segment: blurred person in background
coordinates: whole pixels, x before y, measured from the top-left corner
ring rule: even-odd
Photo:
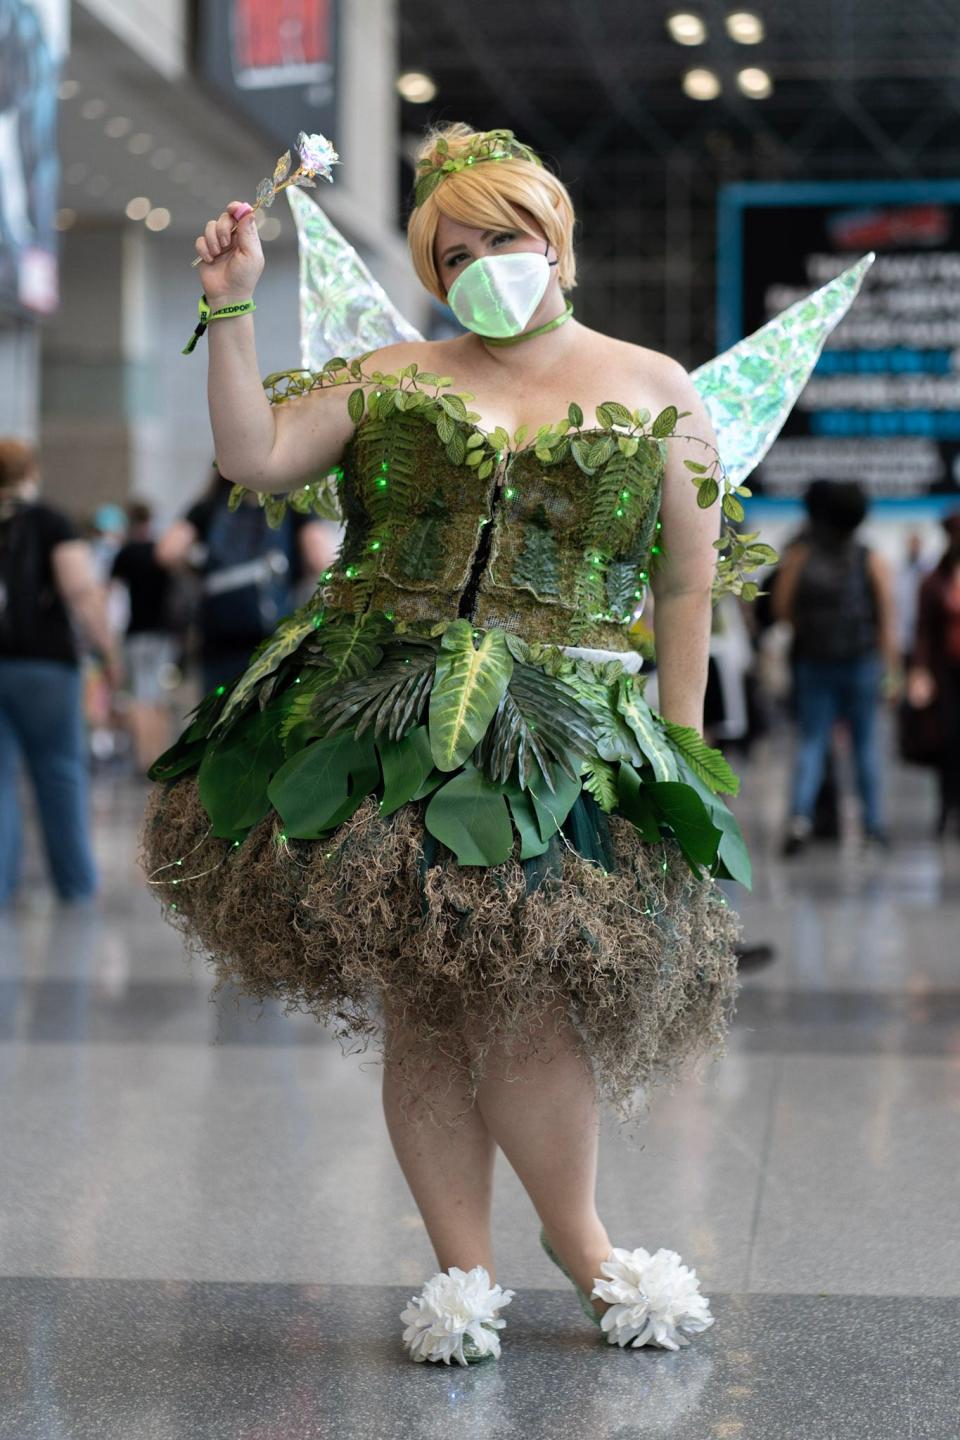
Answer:
[[[922,536],[915,531],[908,534],[903,559],[896,577],[897,630],[902,665],[906,669],[910,663],[915,640],[920,586],[931,567],[924,561]]]
[[[65,901],[85,901],[95,895],[97,880],[90,837],[87,765],[85,757],[78,653],[70,620],[74,620],[103,658],[105,669],[115,684],[120,675],[107,613],[106,592],[98,580],[89,548],[69,518],[38,500],[39,466],[33,449],[17,438],[0,439],[0,904],[9,903],[18,885],[22,845],[19,805],[19,764],[24,760],[35,791],[50,870],[58,895]]]
[[[107,502],[98,506],[89,521],[88,534],[91,555],[99,578],[106,584],[109,580],[113,563],[127,536],[128,522],[127,512],[117,503]]]
[[[816,479],[808,487],[805,498],[810,527],[783,555],[774,583],[771,601],[774,618],[789,622],[793,631],[795,706],[799,737],[792,782],[791,815],[782,851],[790,856],[807,845],[813,830],[815,808],[828,757],[834,723],[843,719],[849,730],[862,815],[864,841],[868,846],[888,844],[882,816],[880,757],[877,740],[877,723],[886,667],[889,685],[898,672],[899,658],[891,577],[883,559],[854,538],[868,510],[866,495],[857,483]]]
[[[154,760],[169,746],[171,723],[169,698],[171,677],[175,671],[178,644],[169,626],[168,603],[172,586],[170,572],[156,561],[151,507],[141,502],[132,502],[128,508],[128,537],[114,558],[111,579],[127,589],[129,600],[124,645],[125,683],[130,699],[127,717],[133,743],[137,772],[144,776]]]
[[[171,570],[193,564],[201,571],[203,590],[196,619],[201,638],[202,685],[204,693],[230,681],[247,666],[251,651],[276,628],[278,621],[296,607],[301,593],[305,599],[337,551],[332,525],[289,509],[279,529],[271,529],[255,496],[248,492],[235,510],[227,505],[233,483],[213,468],[206,494],[167,530],[156,545],[157,562]]]
[[[930,710],[936,738],[935,761],[939,777],[940,805],[937,833],[942,836],[947,833],[951,817],[955,818],[960,835],[960,510],[944,517],[943,525],[947,538],[947,546],[938,564],[920,587],[916,629],[907,687],[908,701],[919,710]]]

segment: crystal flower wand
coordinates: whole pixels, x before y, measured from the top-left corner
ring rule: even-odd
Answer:
[[[339,158],[330,141],[320,134],[307,134],[301,131],[298,136],[296,147],[300,162],[296,170],[292,170],[292,153],[290,148],[278,159],[272,177],[263,178],[256,189],[256,201],[252,208],[252,213],[262,207],[269,208],[278,194],[284,189],[292,185],[302,188],[315,188],[317,175],[332,182],[332,166],[339,163]],[[202,262],[203,257],[198,255],[191,263],[194,268]],[[238,223],[234,223],[231,235],[237,232]]]

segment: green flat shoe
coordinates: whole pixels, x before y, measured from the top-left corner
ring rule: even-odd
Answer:
[[[588,1295],[578,1285],[551,1246],[544,1230],[540,1231],[540,1243],[545,1252],[550,1259],[561,1271],[574,1287],[582,1310],[598,1328],[602,1328],[601,1318],[594,1308]]]

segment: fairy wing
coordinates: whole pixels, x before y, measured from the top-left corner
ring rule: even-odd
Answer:
[[[305,369],[318,370],[333,356],[351,357],[400,341],[419,340],[423,338],[391,302],[353,246],[340,233],[317,203],[299,189],[289,188],[285,191],[297,228],[300,265],[301,364]]]
[[[768,452],[813,371],[827,337],[849,309],[875,256],[872,252],[819,289],[788,308],[752,334],[690,374],[708,410],[718,436],[718,444],[729,488],[742,484]]]
[[[691,377],[705,403],[715,427],[729,488],[742,484],[767,453],[812,372],[828,335],[848,311],[875,256],[871,253],[812,294],[800,300],[751,335],[693,372]],[[423,338],[394,305],[356,251],[313,200],[298,188],[285,190],[298,233],[300,268],[301,361],[303,368],[318,371],[330,357],[362,354],[392,343]]]

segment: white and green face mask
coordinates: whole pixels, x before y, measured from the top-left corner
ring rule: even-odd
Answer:
[[[451,285],[447,295],[447,302],[460,324],[482,337],[503,338],[519,335],[526,327],[546,292],[550,268],[558,262],[547,262],[546,253],[514,252],[501,255],[480,257],[469,264]]]

